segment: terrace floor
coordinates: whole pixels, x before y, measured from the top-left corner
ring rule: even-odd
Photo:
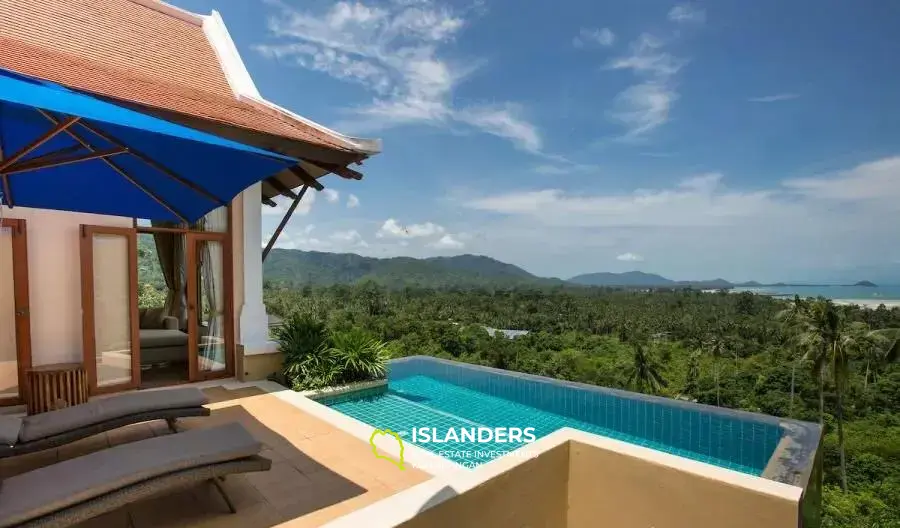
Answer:
[[[211,399],[212,416],[180,420],[181,428],[208,427],[234,421],[240,422],[265,445],[262,454],[274,462],[269,472],[229,476],[223,484],[238,512],[230,515],[224,502],[211,484],[207,483],[136,503],[81,524],[77,528],[214,527],[311,527],[318,526],[427,480],[431,475],[411,467],[401,470],[393,464],[373,456],[369,444],[352,436],[280,399],[255,387],[232,390],[216,387],[203,390]],[[0,460],[0,479],[49,464],[115,445],[170,433],[164,422],[146,422],[95,436],[54,450]]]

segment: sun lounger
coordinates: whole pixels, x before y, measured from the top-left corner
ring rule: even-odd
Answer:
[[[210,481],[220,492],[229,510],[233,513],[234,509],[218,480],[229,474],[270,470],[271,460],[258,455],[263,446],[238,422],[221,426],[192,430],[174,435],[166,435],[121,445],[57,463],[0,481],[0,528],[15,526],[39,527],[63,527],[75,524],[146,498],[205,481]]]
[[[178,418],[194,416],[209,416],[209,410],[202,406],[210,402],[205,394],[195,386],[168,390],[142,391],[95,399],[83,404],[21,418],[0,415],[0,458],[39,451],[67,444],[83,438],[128,425],[151,420],[166,420],[171,430],[176,433],[175,423]]]

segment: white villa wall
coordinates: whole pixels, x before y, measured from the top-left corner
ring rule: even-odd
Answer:
[[[119,227],[131,227],[133,219],[118,217],[79,213],[63,212],[17,207],[12,209],[2,208],[3,218],[17,218],[26,220],[27,235],[29,286],[29,303],[33,365],[82,361],[81,278],[80,257],[80,239],[79,226],[83,224]]]

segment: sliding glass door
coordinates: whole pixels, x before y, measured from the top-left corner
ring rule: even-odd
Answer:
[[[30,328],[27,249],[25,220],[0,218],[0,405],[12,405],[24,403],[25,370],[31,366],[30,339]]]
[[[233,339],[232,302],[231,263],[228,238],[226,234],[207,232],[187,232],[187,266],[189,277],[187,281],[190,379],[194,381],[233,375]]]
[[[135,388],[140,384],[137,263],[137,247],[136,230],[129,228],[81,225],[81,246],[83,331],[83,344],[84,364],[90,383],[91,393],[99,393]]]

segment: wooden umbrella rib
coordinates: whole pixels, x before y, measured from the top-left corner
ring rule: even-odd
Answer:
[[[101,138],[115,145],[129,149],[129,153],[147,165],[162,173],[168,177],[200,194],[221,206],[227,205],[227,203],[206,189],[199,185],[184,178],[144,153],[129,146],[113,136],[86,123],[82,122],[80,126]]]
[[[15,174],[65,165],[97,159],[103,159],[120,154],[127,153],[127,149],[121,148],[116,149],[98,150],[85,154],[80,154],[76,156],[64,157],[60,157],[55,159],[41,160],[37,160],[19,163],[10,167],[6,170],[5,174]]]
[[[304,185],[294,199],[291,205],[263,250],[262,259],[264,261],[269,253],[286,225],[305,194],[309,187],[308,185]]]
[[[131,176],[120,166],[111,160],[104,157],[99,158],[113,170],[151,198],[175,216],[183,223],[189,223],[185,216],[179,212],[172,206],[167,203],[164,199],[146,187]],[[97,150],[92,144],[71,130],[65,130],[66,133],[85,148],[92,152]],[[57,122],[56,118],[50,114],[42,110],[38,110],[45,118],[51,122]]]
[[[8,169],[7,172],[9,172],[15,167],[34,164],[38,162],[43,162],[63,157],[68,154],[82,150],[82,146],[76,144],[48,153],[38,156],[26,158],[21,160]]]
[[[0,173],[5,172],[6,169],[60,133],[66,130],[79,121],[80,117],[70,117],[58,122],[55,127],[38,138],[30,144],[24,147],[15,154],[6,159],[0,163]]]
[[[2,191],[3,199],[0,203],[0,205],[6,204],[7,206],[12,207],[11,196],[11,192],[8,177],[4,174],[0,173],[0,191]],[[2,134],[0,134],[0,162],[2,162],[4,158],[4,154],[2,138]]]

